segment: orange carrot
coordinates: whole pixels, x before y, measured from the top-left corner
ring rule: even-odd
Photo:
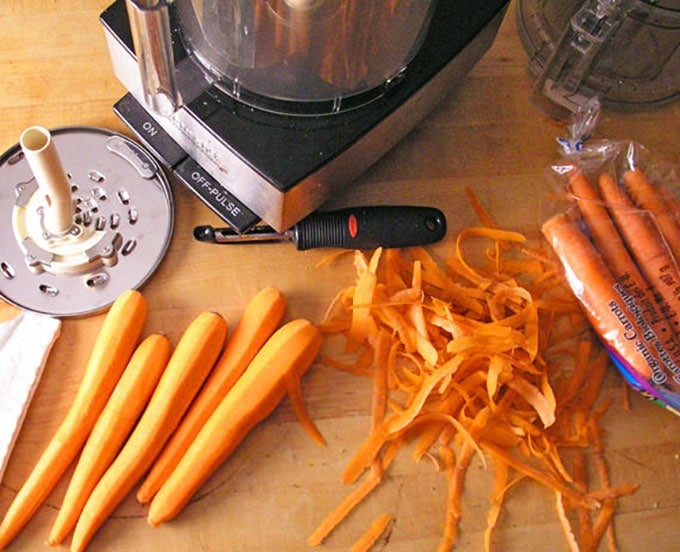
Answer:
[[[653,296],[649,290],[649,285],[632,258],[600,196],[583,172],[577,169],[569,173],[569,184],[597,249],[616,280],[625,286],[628,291],[636,300],[666,349],[676,360],[680,354],[680,346],[669,323],[659,310]]]
[[[74,526],[91,492],[107,468],[114,459],[147,403],[170,356],[171,347],[169,339],[163,335],[151,334],[138,346],[105,407],[98,419],[85,445],[72,476],[56,520],[49,535],[48,544],[53,545],[61,543]]]
[[[610,211],[625,242],[647,280],[661,299],[662,309],[677,334],[680,329],[680,273],[671,255],[664,245],[663,240],[648,213],[642,212],[636,207],[610,175],[602,174],[599,180],[601,194],[608,203]]]
[[[666,304],[657,302],[654,292],[632,258],[614,222],[595,191],[585,177],[577,175],[570,180],[573,189],[577,194],[577,201],[586,221],[595,244],[604,261],[610,268],[616,280],[626,288],[627,300],[639,317],[650,330],[645,339],[656,352],[659,359],[665,367],[667,374],[675,374],[674,382],[680,383],[680,337],[672,328],[673,316],[667,318],[669,312]],[[611,199],[616,198],[620,203],[626,197],[621,193],[617,193],[612,179],[605,177],[600,179],[601,185],[604,181],[605,192]],[[662,380],[665,376],[661,372],[657,372]]]
[[[167,478],[202,427],[225,395],[231,389],[257,352],[276,329],[285,313],[286,303],[283,293],[272,287],[267,287],[255,295],[246,307],[239,323],[228,341],[225,349],[199,394],[179,426],[166,445],[137,491],[136,498],[144,504],[149,501]]]
[[[146,320],[148,309],[147,300],[137,291],[129,290],[124,292],[114,301],[105,318],[97,337],[76,396],[66,416],[35,465],[31,473],[15,497],[0,526],[0,549],[4,549],[35,513],[81,449],[133,352],[136,346]]]
[[[146,408],[125,445],[99,481],[86,502],[75,528],[71,551],[83,551],[98,529],[148,469],[190,404],[221,352],[228,329],[226,321],[218,313],[206,312],[196,317],[187,328],[174,351]]]
[[[568,175],[570,188],[575,197],[578,206],[587,225],[592,238],[595,245],[614,276],[618,280],[626,282],[630,281],[630,286],[634,286],[640,290],[646,290],[649,286],[635,264],[623,241],[600,196],[584,173],[578,169],[574,169]]]
[[[305,319],[296,319],[279,328],[262,347],[243,374],[222,401],[202,428],[172,473],[151,501],[147,520],[150,525],[154,526],[174,518],[190,500],[194,494],[213,473],[233,452],[252,429],[272,412],[286,394],[289,377],[301,377],[311,365],[319,351],[322,340],[320,330]]]
[[[640,348],[641,336],[644,332],[627,313],[626,307],[617,291],[617,283],[597,251],[573,220],[564,214],[558,214],[543,224],[542,230],[565,269],[565,275],[597,333],[604,340],[625,359],[642,377],[651,378],[652,368],[657,362],[652,352]]]
[[[680,263],[680,226],[672,211],[669,209],[667,200],[662,196],[640,166],[624,171],[622,178],[635,202],[639,207],[652,213],[664,239],[675,259]]]

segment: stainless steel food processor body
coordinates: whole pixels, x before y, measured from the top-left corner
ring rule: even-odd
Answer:
[[[464,0],[369,2],[357,0],[263,0],[259,2],[155,2],[153,8],[140,7],[140,0],[117,0],[101,16],[115,73],[130,92],[115,105],[116,112],[150,150],[184,183],[226,222],[242,233],[261,219],[281,232],[314,210],[359,175],[404,137],[465,75],[492,44],[507,8],[508,0],[471,3]],[[283,41],[272,62],[260,63],[258,45],[248,44],[257,28],[256,14],[243,8],[240,12],[217,13],[213,16],[225,20],[238,16],[241,34],[238,40],[210,30],[210,17],[192,22],[197,6],[211,3],[224,9],[224,4],[258,5],[279,17],[282,4],[320,10],[324,4],[336,6],[331,16],[350,18],[352,3],[389,10],[411,3],[420,27],[411,32],[402,50],[393,58],[385,53],[396,48],[391,46],[375,55],[366,44],[376,43],[376,37],[342,38],[347,26],[325,29],[326,47],[310,30],[304,64],[294,57],[300,42]],[[168,36],[150,47],[139,44],[135,27],[142,24],[154,31],[143,36]],[[342,48],[362,44],[361,54],[351,54],[361,63],[349,64]],[[393,31],[389,17],[387,23],[374,23],[378,38]],[[362,17],[348,28],[359,29],[367,24]],[[406,29],[409,20],[395,22]],[[225,54],[231,47],[236,53],[230,58]],[[378,57],[376,68],[368,62]],[[324,47],[325,55],[314,55]],[[266,34],[277,36],[270,27]],[[252,25],[242,25],[245,17]],[[285,24],[277,32],[285,34]]]

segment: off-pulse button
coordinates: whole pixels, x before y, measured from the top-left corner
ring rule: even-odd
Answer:
[[[244,232],[260,221],[259,217],[250,210],[214,178],[200,165],[191,158],[187,158],[174,168],[174,174],[191,190],[197,195],[219,216],[238,232]]]

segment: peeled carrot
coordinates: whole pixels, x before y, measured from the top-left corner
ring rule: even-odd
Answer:
[[[56,545],[62,542],[75,525],[82,510],[90,494],[102,475],[114,459],[147,403],[169,358],[171,350],[170,341],[165,335],[151,334],[138,346],[105,407],[98,419],[84,447],[72,476],[58,515],[48,539],[48,545]]]
[[[647,210],[652,213],[665,241],[676,260],[680,263],[680,225],[668,205],[668,201],[662,196],[640,166],[624,171],[622,175],[623,180],[636,204],[641,208]]]
[[[661,310],[669,320],[675,332],[680,334],[680,273],[671,255],[664,245],[663,240],[648,213],[642,212],[636,207],[611,176],[602,173],[599,180],[601,194],[607,203],[618,228],[644,276],[662,300]]]
[[[66,416],[37,462],[29,476],[14,499],[0,526],[0,549],[4,548],[19,532],[37,510],[79,452],[107,401],[136,346],[146,320],[148,305],[141,293],[134,290],[126,290],[114,301],[105,318],[97,337],[76,396]]]
[[[196,437],[173,472],[151,501],[147,520],[150,525],[155,526],[174,518],[202,485],[233,452],[255,425],[266,418],[275,408],[286,394],[289,377],[301,377],[311,365],[319,351],[322,340],[320,330],[305,319],[296,319],[279,328],[259,351],[239,380],[221,402]]]
[[[649,379],[653,373],[650,364],[656,363],[651,351],[644,352],[638,346],[643,331],[637,325],[626,313],[626,307],[616,291],[616,281],[595,248],[573,220],[565,214],[558,214],[544,223],[541,229],[564,267],[566,277],[588,316],[589,320],[600,336],[622,355],[639,374]]]
[[[225,395],[231,389],[258,351],[275,330],[283,317],[286,307],[286,302],[282,292],[272,287],[266,287],[253,297],[244,311],[240,321],[227,343],[226,347],[196,399],[175,432],[166,445],[138,490],[136,496],[140,502],[145,503],[149,501],[168,477],[197,434]]]
[[[175,349],[146,408],[125,445],[94,488],[85,505],[75,528],[71,547],[72,551],[83,551],[95,533],[148,469],[177,425],[216,361],[223,347],[228,328],[225,319],[217,313],[205,312],[196,317],[186,329]]]

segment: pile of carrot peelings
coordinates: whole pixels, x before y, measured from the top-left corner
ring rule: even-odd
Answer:
[[[609,359],[588,333],[588,324],[549,257],[529,246],[524,235],[486,225],[460,232],[453,257],[438,262],[424,248],[376,250],[372,252],[354,252],[356,284],[341,291],[331,305],[321,328],[328,334],[343,338],[344,351],[324,356],[322,363],[364,377],[373,390],[370,429],[343,472],[341,481],[352,486],[345,499],[329,512],[308,539],[308,545],[319,545],[387,476],[390,465],[400,453],[412,455],[416,462],[427,457],[446,479],[449,493],[442,511],[441,551],[454,547],[463,508],[462,494],[468,467],[476,454],[495,479],[484,540],[487,551],[492,548],[493,534],[507,496],[517,482],[537,482],[554,492],[557,517],[572,550],[593,550],[606,538],[613,548],[613,514],[619,497],[635,492],[636,485],[612,486],[604,459],[600,419],[607,407],[597,400]],[[367,531],[373,543],[380,538],[374,524]]]

